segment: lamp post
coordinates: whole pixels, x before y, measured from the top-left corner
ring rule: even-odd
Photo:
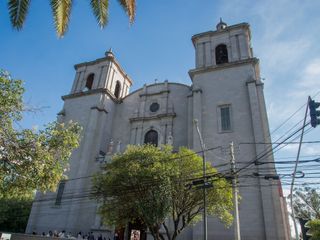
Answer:
[[[199,137],[201,149],[202,150],[203,168],[203,205],[204,209],[203,214],[203,235],[204,235],[203,239],[206,240],[207,240],[207,218],[206,199],[206,188],[205,184],[206,170],[206,162],[205,151],[205,147],[200,130],[199,131],[198,121],[197,119],[193,119],[195,120],[193,121]]]
[[[230,145],[230,162],[231,166],[232,182],[233,191],[234,197],[233,195],[234,207],[234,221],[235,219],[234,226],[234,230],[235,240],[241,240],[240,229],[239,209],[238,206],[238,195],[237,180],[237,176],[235,166],[234,147],[233,142],[231,142]]]

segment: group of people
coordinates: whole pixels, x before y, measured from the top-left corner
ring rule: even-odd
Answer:
[[[42,232],[41,236],[62,238],[69,239],[88,240],[112,240],[109,238],[103,237],[102,234],[99,234],[96,238],[93,233],[94,232],[90,232],[86,234],[81,232],[78,232],[77,236],[73,236],[71,232],[67,233],[63,229],[60,233],[56,230],[52,231],[50,230],[47,234],[44,232]],[[117,240],[118,240],[117,234],[114,235],[116,235],[114,239]],[[36,235],[37,235],[36,231],[31,234]]]

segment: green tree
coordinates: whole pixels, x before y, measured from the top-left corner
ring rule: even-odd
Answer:
[[[11,79],[10,75],[3,72],[0,72],[0,199],[23,198],[30,195],[35,189],[42,191],[55,190],[60,180],[65,177],[64,174],[68,167],[68,160],[74,148],[78,147],[79,143],[81,129],[79,125],[71,122],[65,125],[55,122],[48,125],[42,130],[38,131],[27,129],[21,129],[15,125],[21,120],[24,109],[22,98],[24,89],[20,80]]]
[[[170,146],[164,146],[160,149],[151,145],[144,145],[142,146],[129,146],[123,154],[114,156],[111,162],[102,167],[102,172],[96,175],[93,182],[94,188],[94,194],[101,204],[100,211],[104,223],[121,227],[125,226],[128,222],[133,222],[137,220],[143,223],[148,228],[155,239],[163,239],[174,240],[189,225],[195,223],[201,219],[201,213],[203,209],[203,201],[202,190],[187,187],[193,179],[202,179],[202,158],[189,149],[181,148],[174,154]],[[233,208],[231,185],[223,178],[218,173],[208,162],[207,164],[207,170],[211,177],[210,180],[213,184],[212,188],[207,189],[207,194],[208,202],[207,206],[209,214],[217,217],[229,227],[233,219],[230,213]],[[163,227],[165,233],[159,231]],[[169,223],[166,219],[170,219],[172,224]]]
[[[293,207],[295,212],[295,216],[298,218],[307,219],[316,219],[314,218],[320,219],[320,196],[316,189],[311,188],[311,187],[306,186],[304,187],[295,189],[294,193],[293,194]]]
[[[31,208],[33,199],[31,193],[30,196],[26,197],[23,199],[19,198],[19,199],[15,198],[7,199],[0,199],[0,231],[24,233],[27,225],[27,223]]]
[[[62,37],[67,31],[73,3],[73,0],[50,0],[50,3],[53,15],[56,31],[59,37]],[[8,6],[11,23],[14,28],[18,30],[22,29],[24,23],[30,6],[31,0],[8,0]],[[107,25],[108,21],[108,16],[109,0],[90,0],[90,4],[94,15],[100,27],[103,28]],[[126,13],[129,17],[131,23],[134,21],[136,8],[136,0],[118,0],[119,3],[123,8]]]
[[[312,240],[320,240],[320,219],[313,219],[315,220],[311,220],[307,222],[306,227],[310,228],[309,229],[307,233],[307,235],[312,236],[311,239]]]

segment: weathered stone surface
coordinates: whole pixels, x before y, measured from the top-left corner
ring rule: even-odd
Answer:
[[[206,152],[207,159],[215,166],[225,165],[217,168],[221,171],[229,171],[229,156],[227,148],[232,140],[235,145],[236,162],[238,167],[255,159],[257,155],[267,150],[265,145],[240,145],[244,142],[270,142],[268,123],[263,93],[263,84],[260,79],[259,60],[253,56],[250,40],[250,30],[247,22],[218,30],[198,34],[191,37],[195,48],[196,61],[195,68],[189,71],[193,86],[167,82],[146,85],[129,94],[132,81],[109,52],[105,58],[75,65],[76,74],[71,93],[63,97],[64,107],[59,119],[65,122],[72,120],[79,122],[84,128],[81,146],[73,154],[70,161],[69,181],[66,183],[61,205],[55,206],[56,193],[37,194],[28,223],[27,232],[35,231],[39,232],[57,229],[75,233],[79,231],[104,231],[112,236],[113,228],[101,228],[100,219],[96,214],[97,208],[95,201],[88,198],[91,186],[90,176],[98,170],[103,153],[113,154],[119,151],[123,151],[128,144],[143,144],[145,134],[151,129],[157,131],[159,144],[170,143],[176,148],[184,146],[200,151],[199,139],[193,125],[193,120],[197,119],[207,148],[222,147]],[[278,190],[278,183],[255,178],[241,178],[239,183],[241,199],[239,209],[240,215],[241,237],[245,240],[279,240],[289,239],[288,222],[282,197]],[[208,239],[234,239],[233,228],[227,229],[216,219],[208,217]],[[194,240],[202,238],[202,226],[201,222],[183,232],[179,239]],[[228,62],[217,65],[216,47],[222,44],[226,46]],[[230,113],[229,129],[223,130],[220,109],[228,105]],[[91,73],[95,74],[92,89],[85,89],[87,78]],[[259,171],[259,167],[253,164],[243,172],[247,174]],[[151,103],[159,103],[158,111],[150,111]],[[118,99],[115,95],[117,80],[121,86]],[[258,161],[274,161],[271,154]],[[269,174],[277,174],[270,170]]]

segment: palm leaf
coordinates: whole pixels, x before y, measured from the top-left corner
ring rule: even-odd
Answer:
[[[24,23],[27,15],[30,4],[30,0],[9,0],[8,2],[8,6],[11,23],[14,28],[18,30],[22,29]]]
[[[122,6],[124,10],[127,14],[129,17],[130,23],[133,23],[135,18],[136,10],[136,1],[134,0],[118,0],[120,5]]]
[[[50,2],[53,14],[56,31],[59,37],[63,37],[68,28],[68,27],[70,16],[72,5],[72,0],[51,0]]]
[[[91,6],[94,14],[97,20],[99,25],[101,28],[105,27],[108,22],[108,9],[109,1],[107,0],[91,0]]]

